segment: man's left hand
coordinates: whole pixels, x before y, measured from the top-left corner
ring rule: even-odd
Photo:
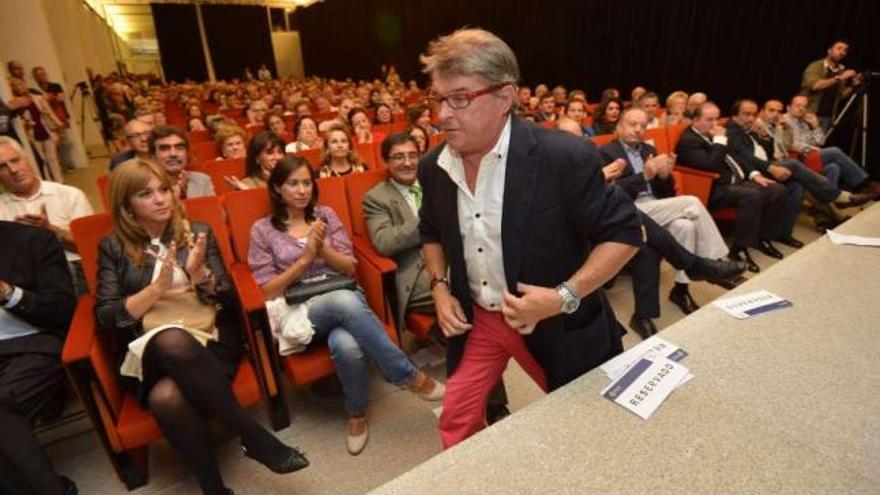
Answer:
[[[788,180],[791,176],[791,171],[785,167],[780,165],[772,164],[768,166],[768,171],[776,180],[780,182],[784,182]]]
[[[560,313],[562,308],[562,298],[554,288],[541,287],[522,283],[517,283],[517,289],[523,296],[511,295],[505,288],[502,301],[502,313],[507,324],[514,328],[520,333],[526,335],[531,333],[540,321]]]
[[[777,182],[771,179],[757,173],[752,180],[756,183],[762,187],[769,187]]]
[[[22,224],[48,230],[54,233],[57,231],[56,227],[49,222],[45,206],[44,204],[41,208],[40,213],[29,213],[16,217],[15,221]]]

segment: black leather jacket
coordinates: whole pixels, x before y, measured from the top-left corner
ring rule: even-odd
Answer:
[[[128,296],[135,294],[151,283],[155,262],[153,258],[144,256],[143,266],[137,266],[125,252],[121,242],[112,232],[102,240],[99,247],[98,272],[98,285],[96,297],[95,313],[98,325],[105,332],[115,332],[117,336],[117,353],[121,363],[129,343],[142,333],[142,321],[133,317],[125,308],[125,301]],[[242,348],[240,303],[225,267],[217,244],[209,225],[198,222],[190,222],[194,236],[204,231],[207,235],[207,248],[205,262],[214,275],[216,281],[214,294],[209,294],[197,288],[200,299],[216,304],[218,310],[216,320],[220,343],[224,349],[224,361],[237,364]],[[188,246],[180,246],[177,251],[178,263],[184,267],[189,251]],[[172,239],[170,229],[162,236],[162,243],[168,245]]]

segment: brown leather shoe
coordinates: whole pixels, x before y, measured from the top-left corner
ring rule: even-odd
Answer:
[[[409,384],[408,383],[407,389],[419,395],[420,398],[427,401],[440,401],[443,397],[445,393],[445,386],[441,383],[434,380],[429,376],[420,370]]]

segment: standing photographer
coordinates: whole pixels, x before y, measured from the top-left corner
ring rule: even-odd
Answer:
[[[836,40],[829,47],[825,58],[810,63],[804,71],[801,86],[801,91],[809,100],[808,111],[817,115],[823,130],[827,130],[840,109],[840,102],[851,95],[855,87],[862,83],[862,76],[852,69],[848,69],[841,63],[848,53],[849,45],[846,40]]]

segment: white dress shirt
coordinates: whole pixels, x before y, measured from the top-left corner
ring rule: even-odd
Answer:
[[[84,193],[75,187],[48,181],[41,181],[39,189],[35,194],[27,198],[20,197],[8,192],[0,196],[0,220],[13,221],[18,217],[27,214],[39,214],[44,206],[49,223],[64,230],[69,230],[69,225],[72,220],[93,214],[92,208]],[[74,252],[65,250],[65,256],[68,261],[80,260],[80,256]]]
[[[474,302],[489,311],[500,311],[503,291],[506,287],[501,234],[505,179],[512,121],[509,118],[496,144],[481,160],[473,195],[467,185],[462,157],[446,145],[438,158],[438,164],[458,187],[457,201],[459,222],[462,238],[469,285]]]

